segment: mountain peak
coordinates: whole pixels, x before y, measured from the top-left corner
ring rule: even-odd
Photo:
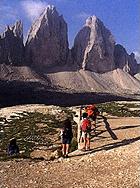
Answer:
[[[62,16],[60,16],[56,9],[53,5],[48,5],[37,20],[33,23],[29,32],[26,44],[26,50],[27,48],[29,58],[27,58],[28,60],[31,56],[31,58],[30,62],[34,62],[33,63],[38,65],[39,64],[43,66],[49,66],[47,67],[54,65],[62,64],[66,62],[66,60],[68,52],[68,44],[67,29],[67,25],[65,21]]]
[[[52,11],[56,10],[55,6],[53,5],[49,5],[44,9],[47,10],[52,10]]]
[[[89,17],[86,19],[86,24],[84,25],[89,26],[93,26],[97,21],[101,22],[99,18],[94,15]]]
[[[110,31],[106,28],[101,20],[95,16],[91,16],[86,19],[86,23],[84,27],[80,30],[75,38],[73,51],[74,61],[75,62],[81,67],[85,70],[89,70],[91,71],[100,73],[109,71],[113,70],[115,66],[114,63],[114,56],[113,58],[114,48],[115,42],[113,36]]]
[[[12,27],[15,37],[16,36],[22,39],[23,39],[23,24],[21,20],[17,20],[13,26]]]
[[[13,25],[12,26],[8,25],[7,26],[5,30],[1,35],[0,40],[0,50],[1,48],[0,57],[0,64],[4,64],[2,63],[13,65],[21,65],[23,61],[24,57],[24,53],[23,38],[23,29],[22,22],[20,21],[15,21],[17,22]]]
[[[42,17],[43,15],[43,17],[47,15],[47,16],[50,15],[54,15],[58,16],[59,15],[54,5],[48,5],[44,10],[41,15],[40,17]]]

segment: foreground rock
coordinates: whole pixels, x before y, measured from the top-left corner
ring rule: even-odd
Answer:
[[[68,52],[68,44],[67,29],[67,25],[62,16],[59,15],[54,6],[48,6],[40,16],[33,24],[29,32],[26,44],[26,54],[28,62],[38,66],[38,68],[42,66],[46,66],[47,67],[57,65],[61,65],[65,63],[67,58]]]
[[[47,151],[43,150],[33,150],[35,151],[31,152],[30,157],[33,159],[44,159],[48,161],[52,160],[57,159],[60,157],[61,157],[62,153],[61,155],[61,151],[62,150],[58,149],[54,151],[50,149],[51,150],[45,150]]]
[[[115,67],[113,55],[115,42],[111,33],[104,25],[96,16],[92,16],[87,19],[86,22],[85,26],[80,30],[75,39],[73,50],[72,48],[74,58],[74,62],[79,65],[79,67],[84,69],[85,70],[89,70],[91,71],[100,73],[110,71],[114,69]]]

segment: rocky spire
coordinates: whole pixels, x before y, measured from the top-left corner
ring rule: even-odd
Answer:
[[[33,24],[30,29],[27,39],[26,46],[27,59],[29,59],[29,60],[30,65],[31,63],[37,66],[43,66],[47,67],[57,65],[61,65],[65,63],[67,58],[68,52],[68,44],[67,29],[67,25],[63,18],[63,16],[59,16],[59,15],[55,7],[50,5],[46,7],[44,11],[40,16]]]
[[[129,55],[126,50],[122,45],[118,44],[116,45],[115,46],[114,55],[115,67],[118,68],[122,69],[126,72],[131,74],[132,75],[136,74],[137,72],[138,65],[136,59],[135,60],[135,55],[136,54],[132,53]]]
[[[13,27],[10,29],[12,29],[15,36],[22,40],[23,40],[23,25],[20,19],[19,21],[17,21]]]
[[[74,46],[72,50],[72,53],[74,58],[74,62],[79,65],[79,66],[85,70],[89,70],[100,73],[112,70],[116,67],[115,66],[113,56],[115,42],[111,33],[104,25],[102,21],[101,21],[95,16],[90,16],[86,21],[85,25],[78,33],[74,41]]]
[[[17,21],[13,26],[7,26],[5,32],[1,34],[0,41],[0,64],[6,63],[4,64],[21,65],[23,63],[24,55],[23,35],[23,26],[21,21]]]

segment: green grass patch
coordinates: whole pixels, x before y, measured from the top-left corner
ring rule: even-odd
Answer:
[[[0,148],[2,152],[0,154],[0,160],[7,160],[11,158],[7,156],[6,151],[9,141],[13,137],[17,139],[17,143],[19,147],[20,151],[22,151],[22,155],[17,156],[26,158],[30,157],[30,153],[36,148],[43,146],[48,147],[54,144],[59,138],[59,128],[62,127],[62,117],[61,113],[56,115],[57,116],[50,114],[45,114],[38,112],[24,112],[22,113],[18,113],[14,115],[12,115],[8,121],[4,118],[0,116]],[[66,115],[72,119],[72,111],[67,108],[63,108],[62,110]]]
[[[106,103],[98,104],[97,107],[98,108],[100,112],[105,112],[111,115],[121,117],[139,117],[140,115],[140,110],[130,111],[129,107],[130,108],[138,108],[140,107],[134,104],[120,104],[113,102],[108,102],[110,103]]]

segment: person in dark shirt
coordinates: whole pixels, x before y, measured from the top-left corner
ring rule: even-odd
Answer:
[[[62,149],[63,157],[67,157],[66,158],[68,157],[69,149],[73,136],[72,129],[71,121],[68,119],[66,119],[63,124],[63,127],[61,131],[62,145]]]
[[[7,151],[9,156],[16,155],[20,154],[19,153],[19,148],[16,142],[16,139],[14,138],[10,140],[10,143],[8,147],[8,151]]]

